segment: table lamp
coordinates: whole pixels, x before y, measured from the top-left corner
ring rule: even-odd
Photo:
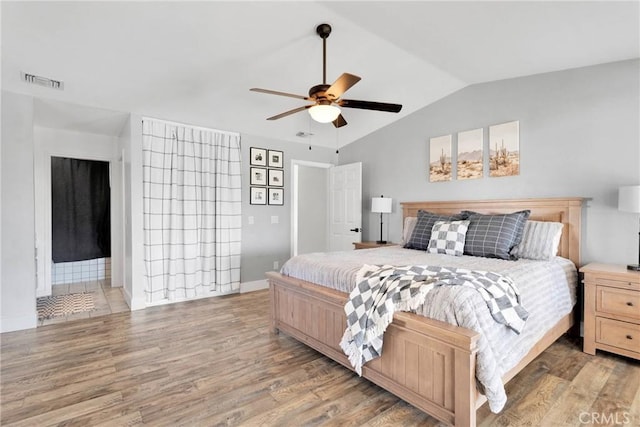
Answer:
[[[380,239],[375,243],[380,244],[386,244],[387,242],[383,240],[383,213],[392,213],[392,198],[385,198],[381,195],[380,197],[376,197],[372,198],[371,207],[371,211],[374,213],[380,213]]]

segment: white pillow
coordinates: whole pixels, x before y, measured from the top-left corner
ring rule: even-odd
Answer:
[[[470,222],[469,220],[454,220],[452,221],[436,221],[433,227],[427,252],[459,256],[463,256],[466,235]]]
[[[404,225],[403,229],[401,246],[404,247],[409,240],[412,234],[414,229],[417,222],[417,217],[406,217],[404,221]]]
[[[536,260],[550,260],[556,256],[564,225],[557,222],[545,222],[528,220],[525,224],[523,232],[523,236],[520,244],[514,247],[511,252],[515,257]]]

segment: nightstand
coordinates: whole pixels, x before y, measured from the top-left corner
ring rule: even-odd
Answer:
[[[628,270],[622,265],[591,263],[579,269],[584,273],[584,333],[583,352],[594,355],[597,349],[604,350],[640,360],[640,272]]]
[[[365,242],[354,242],[353,244],[356,250],[359,249],[365,249],[381,247],[388,246],[397,246],[398,244],[396,243],[388,242],[384,244],[377,243],[376,241],[367,241]]]

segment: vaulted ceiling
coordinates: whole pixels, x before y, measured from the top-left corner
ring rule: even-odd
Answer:
[[[42,123],[110,120],[98,114],[83,115],[77,104],[118,113],[127,112],[271,138],[333,147],[343,146],[471,84],[640,57],[640,2],[524,1],[464,2],[397,1],[207,2],[1,2],[2,25],[2,89],[31,95],[40,100]],[[311,86],[322,83],[322,42],[315,32],[316,25],[327,21],[334,29],[327,42],[327,79],[329,84],[345,71],[363,77],[344,98],[404,104],[399,114],[343,108],[348,125],[337,130],[330,124],[317,124],[304,111],[272,122],[265,118],[305,104],[302,100],[250,92],[248,88],[257,87],[305,95]],[[64,90],[50,89],[20,81],[21,71],[64,81]],[[301,131],[315,134],[303,140],[295,134]]]

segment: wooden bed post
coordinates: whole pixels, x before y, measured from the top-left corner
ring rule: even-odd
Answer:
[[[455,421],[455,426],[463,427],[476,425],[476,393],[475,368],[476,350],[469,352],[458,348],[455,352],[455,401],[454,405]]]
[[[268,280],[269,286],[270,308],[270,331],[275,334],[279,334],[279,330],[277,327],[277,309],[276,311],[277,305],[277,295],[275,291],[275,287],[271,280]]]

